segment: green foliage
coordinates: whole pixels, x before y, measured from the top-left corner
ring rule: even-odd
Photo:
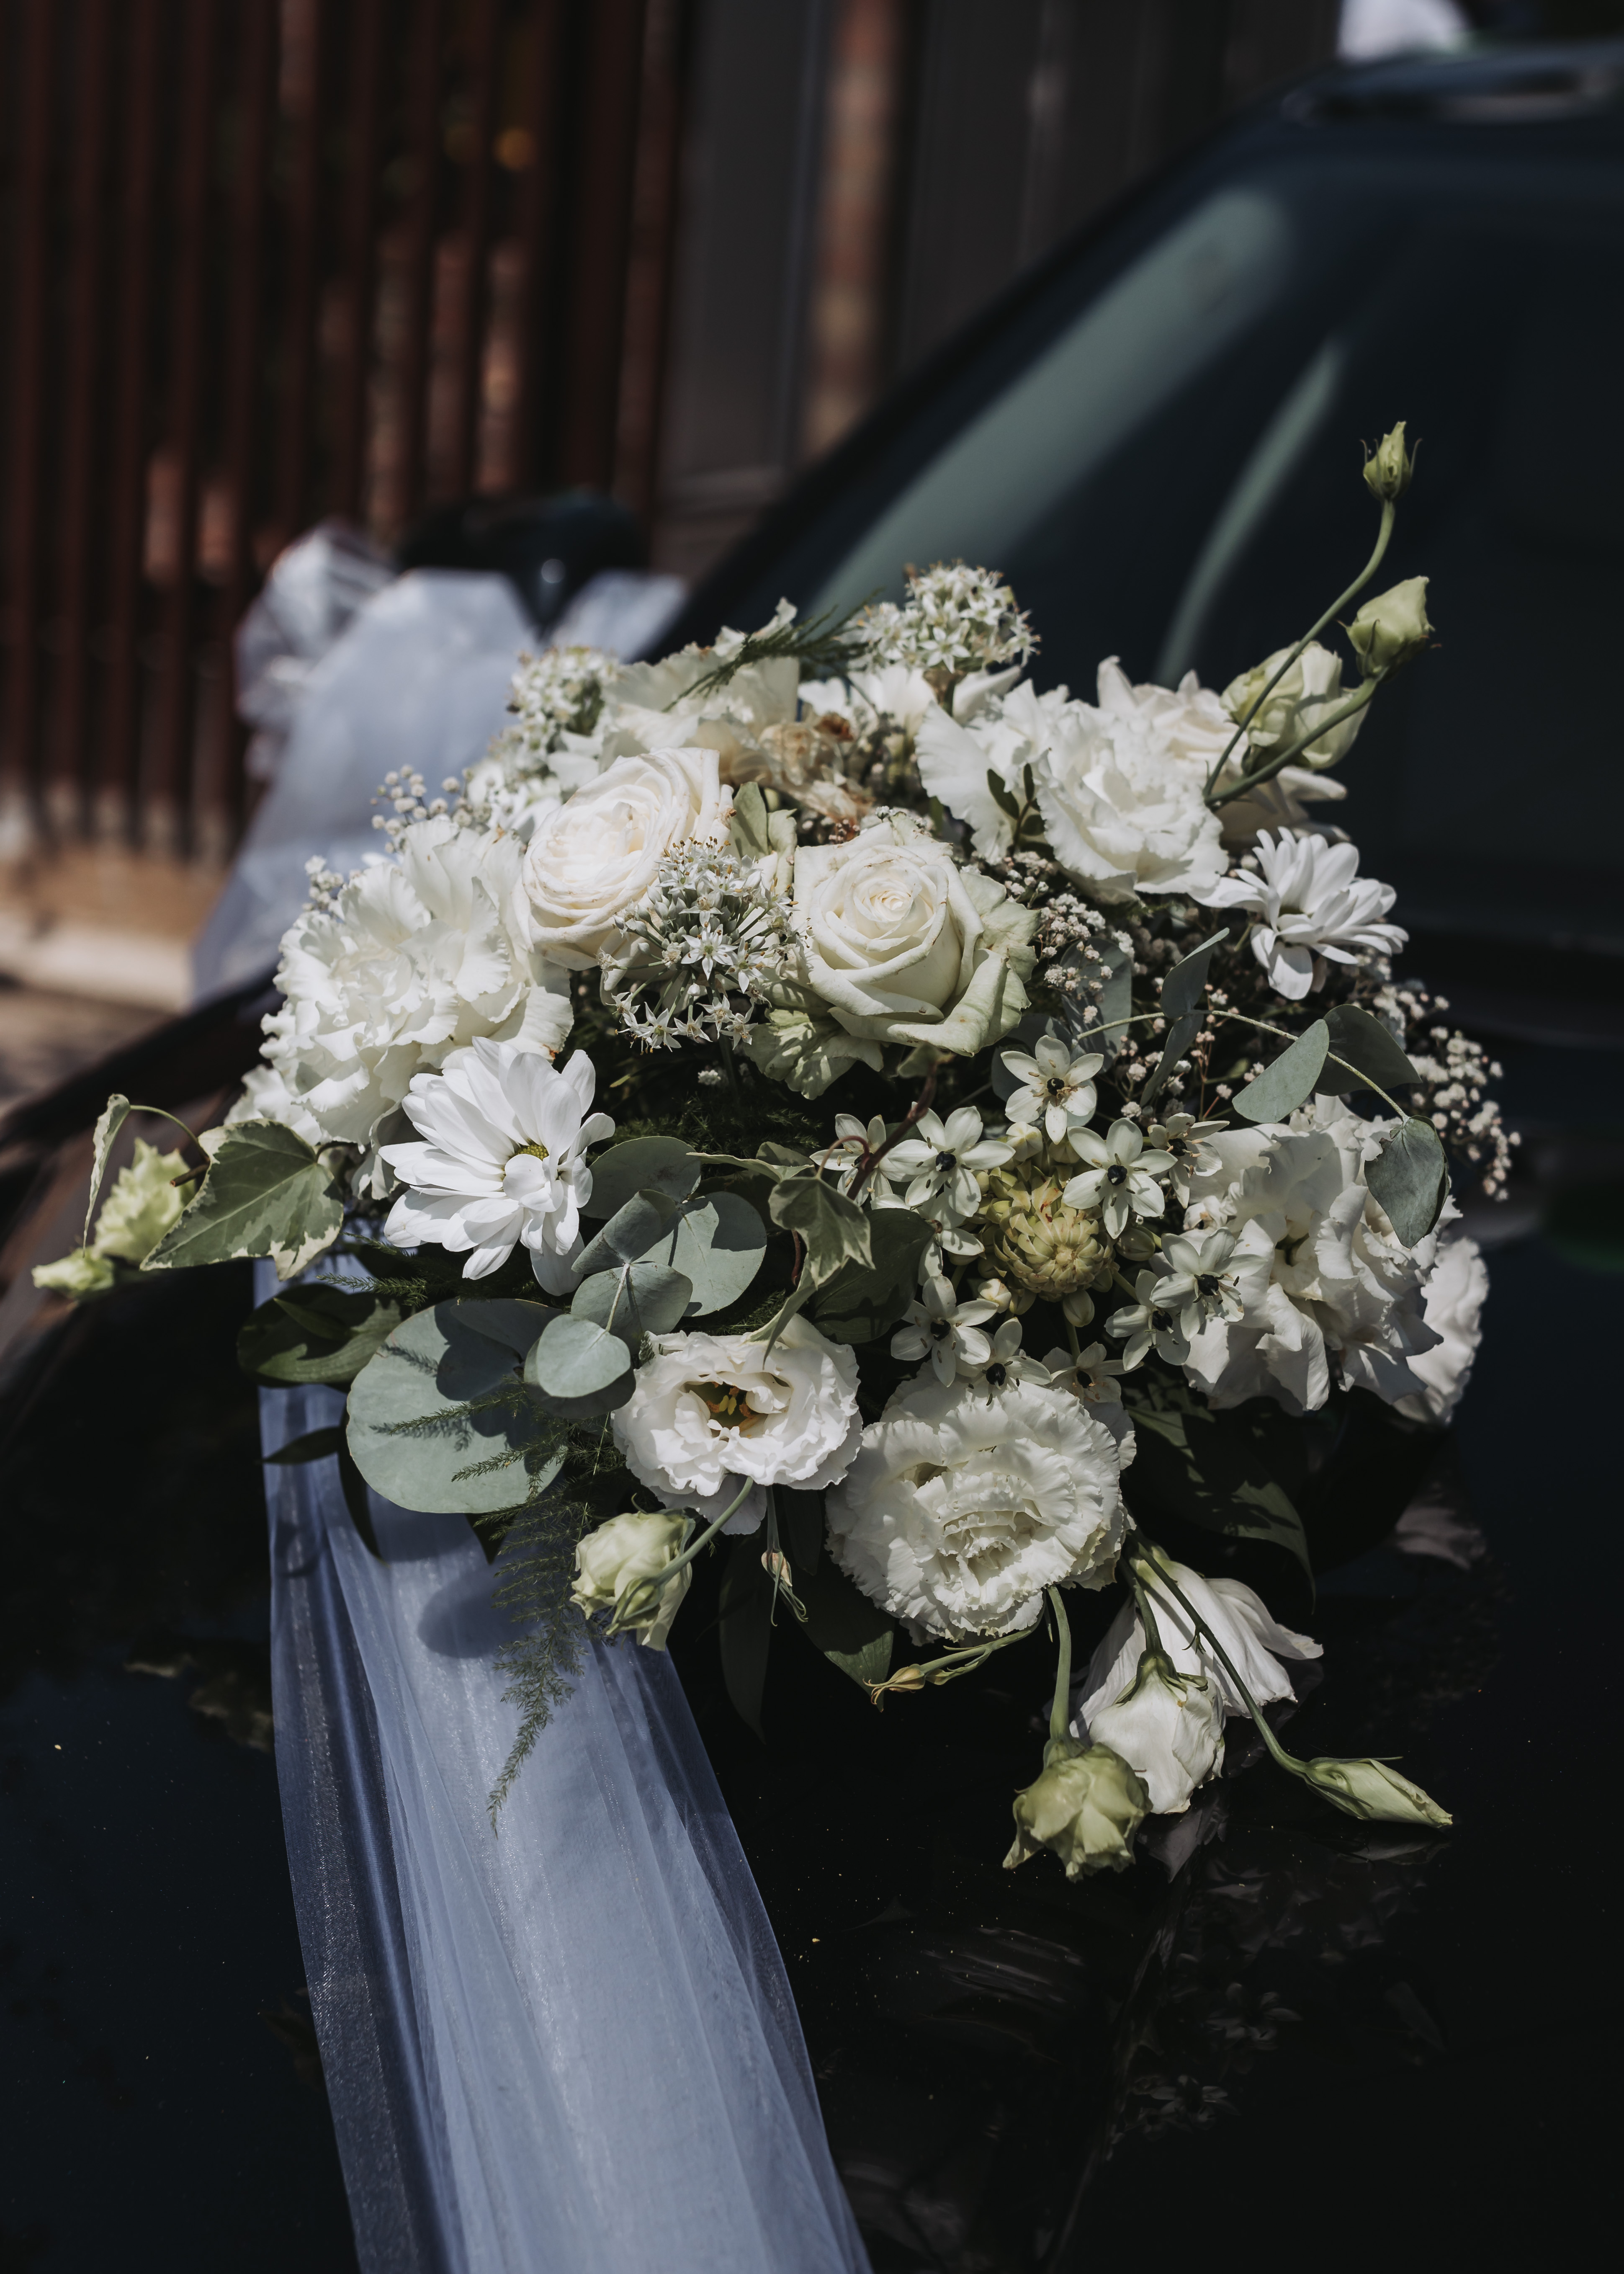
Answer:
[[[797,1591],[807,1614],[804,1632],[814,1645],[840,1671],[860,1684],[883,1681],[889,1672],[896,1633],[893,1619],[868,1599],[826,1553],[808,1562],[802,1540],[788,1532]],[[821,1545],[822,1504],[819,1501],[818,1538]]]
[[[746,637],[728,657],[718,662],[673,703],[722,690],[740,670],[763,662],[793,657],[799,662],[801,675],[822,678],[842,674],[863,652],[867,643],[851,629],[862,609],[855,607],[842,611],[833,607],[807,621],[794,620]]]
[[[632,1358],[622,1337],[586,1316],[573,1314],[553,1319],[525,1356],[523,1380],[543,1394],[552,1412],[564,1419],[577,1419],[608,1412],[628,1401],[635,1385]]]
[[[922,1216],[907,1208],[876,1209],[868,1219],[872,1254],[870,1263],[847,1262],[820,1287],[808,1306],[808,1315],[829,1339],[850,1344],[869,1344],[889,1331],[904,1314],[917,1286],[919,1262],[932,1237],[931,1226]]]
[[[762,1704],[770,1648],[776,1587],[763,1561],[765,1529],[731,1540],[719,1593],[718,1647],[725,1687],[733,1706],[758,1739],[766,1742],[762,1720]]]
[[[1325,1020],[1316,1020],[1251,1083],[1237,1091],[1234,1102],[1235,1111],[1244,1119],[1255,1123],[1282,1121],[1314,1093],[1330,1044],[1329,1030]]]
[[[1279,1421],[1277,1412],[1255,1412],[1246,1408],[1211,1411],[1183,1379],[1155,1369],[1130,1377],[1133,1396],[1131,1406],[1138,1448],[1134,1462],[1124,1474],[1124,1489],[1132,1509],[1153,1520],[1157,1507],[1186,1522],[1230,1537],[1265,1540],[1289,1553],[1312,1583],[1312,1571],[1301,1514],[1279,1479],[1280,1464],[1270,1443]]]
[[[701,1178],[702,1164],[684,1141],[673,1137],[650,1134],[613,1145],[596,1157],[592,1164],[592,1192],[582,1212],[590,1216],[613,1216],[635,1193],[652,1190],[677,1204],[687,1199]]]
[[[1227,937],[1227,930],[1222,930],[1206,939],[1170,969],[1162,983],[1159,1005],[1168,1022],[1161,1058],[1141,1092],[1141,1103],[1147,1106],[1161,1089],[1174,1066],[1200,1030],[1205,1016],[1205,999],[1214,953]]]
[[[348,1440],[352,1456],[369,1485],[398,1505],[429,1512],[486,1514],[519,1505],[556,1474],[562,1454],[560,1422],[519,1376],[518,1363],[553,1314],[538,1304],[488,1299],[468,1304],[442,1303],[404,1321],[361,1371],[350,1391]]]
[[[615,1270],[593,1273],[583,1281],[572,1301],[571,1314],[608,1329],[623,1341],[633,1356],[636,1355],[643,1336],[667,1333],[680,1322],[693,1296],[692,1283],[683,1275],[646,1260],[633,1260]]]
[[[95,1126],[93,1141],[93,1163],[81,1245],[87,1246],[90,1242],[91,1225],[96,1202],[105,1174],[111,1148],[118,1133],[132,1110],[130,1099],[121,1094],[111,1095]]]
[[[1413,1247],[1434,1228],[1448,1191],[1447,1162],[1441,1141],[1431,1122],[1410,1117],[1392,1131],[1366,1170],[1367,1186],[1388,1216],[1397,1238],[1404,1246]]]
[[[407,1314],[403,1306],[371,1290],[350,1290],[324,1282],[272,1298],[252,1313],[237,1335],[237,1361],[250,1377],[265,1387],[317,1382],[342,1387],[352,1382]]]
[[[343,1226],[343,1196],[329,1162],[292,1130],[274,1121],[247,1121],[230,1127],[214,1154],[200,1189],[180,1218],[146,1260],[146,1270],[199,1266],[243,1257],[269,1256],[282,1280],[293,1279],[332,1244]]]
[[[806,1249],[803,1273],[814,1288],[831,1279],[848,1261],[867,1270],[873,1267],[869,1216],[854,1202],[846,1198],[813,1171],[780,1176],[770,1195],[769,1210],[774,1223],[801,1238]]]
[[[1417,1073],[1388,1028],[1369,1012],[1354,1004],[1340,1004],[1327,1013],[1326,1021],[1329,1035],[1328,1055],[1315,1088],[1325,1094],[1344,1095],[1361,1087],[1360,1075],[1372,1086],[1388,1090],[1417,1081]]]

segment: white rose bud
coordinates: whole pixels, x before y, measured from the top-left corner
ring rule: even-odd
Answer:
[[[1426,617],[1425,601],[1427,577],[1409,578],[1364,605],[1348,628],[1348,636],[1360,659],[1362,670],[1367,679],[1391,673],[1429,645],[1433,629]]]
[[[1382,1761],[1366,1758],[1342,1759],[1322,1757],[1303,1763],[1297,1772],[1303,1781],[1333,1805],[1357,1818],[1440,1827],[1451,1826],[1454,1818],[1415,1783]]]
[[[1373,496],[1384,503],[1395,501],[1404,494],[1413,477],[1416,455],[1404,449],[1405,422],[1401,421],[1385,436],[1373,455],[1367,452],[1362,477]]]
[[[1106,1744],[1132,1764],[1147,1786],[1155,1813],[1183,1813],[1193,1790],[1218,1770],[1223,1753],[1224,1700],[1216,1684],[1204,1675],[1182,1675],[1163,1653],[1147,1648],[1141,1655],[1134,1682],[1118,1698],[1093,1715],[1087,1733],[1095,1743]]]
[[[570,1600],[587,1616],[617,1609],[631,1590],[661,1574],[680,1553],[689,1519],[682,1512],[631,1510],[616,1516],[581,1540],[576,1551],[576,1571]],[[638,1631],[643,1645],[665,1650],[672,1624],[692,1579],[692,1566],[687,1566],[641,1609],[635,1600],[617,1624]]]
[[[1069,1737],[1051,1739],[1045,1747],[1043,1769],[1033,1784],[1018,1795],[1012,1806],[1018,1834],[1004,1867],[1011,1871],[1047,1846],[1059,1857],[1072,1881],[1103,1870],[1121,1871],[1132,1863],[1133,1839],[1151,1804],[1146,1785],[1130,1765],[1105,1743],[1085,1746]]]

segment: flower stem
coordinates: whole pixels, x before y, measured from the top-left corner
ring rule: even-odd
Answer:
[[[1227,788],[1217,793],[1207,792],[1205,801],[1213,811],[1274,778],[1314,742],[1364,708],[1371,701],[1386,674],[1380,673],[1365,681],[1348,701],[1289,743],[1284,750],[1270,757],[1260,767],[1241,776]]]
[[[652,1607],[652,1598],[657,1597],[680,1570],[691,1562],[716,1536],[745,1502],[756,1480],[746,1478],[736,1499],[661,1570],[635,1581],[617,1603],[609,1630],[612,1635],[635,1617],[645,1616]],[[628,1615],[622,1620],[623,1607]]]
[[[1404,1107],[1362,1070],[1327,1049],[1327,1062],[1338,1066],[1355,1076],[1357,1087],[1372,1088],[1402,1120],[1410,1118]],[[1274,1025],[1232,1010],[1227,1010],[1222,1014],[1225,1019],[1245,1024],[1289,1043],[1301,1038]]]
[[[1304,1766],[1282,1748],[1229,1655],[1209,1625],[1158,1560],[1154,1548],[1136,1531],[1143,1554],[1157,1580],[1177,1600],[1197,1632],[1201,1633],[1225,1671],[1258,1728],[1274,1760],[1290,1773],[1300,1775]]]
[[[924,1080],[919,1096],[894,1132],[861,1163],[847,1195],[855,1201],[864,1185],[872,1176],[880,1161],[929,1110],[936,1088],[938,1069],[933,1066]]]
[[[916,1690],[927,1685],[938,1686],[977,1668],[995,1652],[1027,1639],[1037,1629],[1029,1627],[1003,1637],[952,1649],[936,1660],[905,1666],[886,1682],[865,1684],[876,1707],[882,1706],[884,1695],[892,1690]]]
[[[1051,1586],[1047,1591],[1056,1624],[1058,1642],[1056,1685],[1050,1714],[1049,1733],[1051,1741],[1069,1735],[1071,1654],[1071,1638],[1068,1617],[1058,1588]]]

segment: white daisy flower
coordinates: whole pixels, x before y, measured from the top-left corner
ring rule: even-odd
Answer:
[[[1121,1239],[1132,1217],[1159,1216],[1163,1211],[1163,1195],[1155,1179],[1174,1167],[1173,1155],[1164,1150],[1146,1148],[1144,1135],[1132,1121],[1118,1119],[1104,1138],[1091,1130],[1073,1130],[1071,1140],[1073,1150],[1091,1166],[1067,1183],[1062,1197],[1068,1207],[1098,1211],[1111,1239]]]
[[[1256,841],[1257,872],[1226,877],[1196,895],[1207,907],[1245,908],[1262,919],[1251,934],[1253,952],[1276,993],[1293,1000],[1304,998],[1323,978],[1321,958],[1355,964],[1361,952],[1390,954],[1403,947],[1409,936],[1400,928],[1381,921],[1395,903],[1395,887],[1357,876],[1358,848],[1350,842],[1333,846],[1316,835],[1294,837],[1282,828],[1276,838],[1261,830]]]
[[[539,1054],[483,1038],[448,1054],[440,1073],[415,1076],[403,1100],[405,1111],[425,1141],[387,1145],[381,1154],[404,1186],[386,1224],[386,1238],[405,1248],[432,1243],[467,1255],[464,1277],[481,1278],[499,1269],[521,1240],[530,1252],[535,1276],[549,1293],[565,1294],[572,1285],[571,1264],[583,1245],[579,1227],[581,1204],[591,1195],[591,1173],[583,1162],[586,1149],[613,1134],[614,1122],[603,1113],[589,1114],[597,1079],[587,1054],[577,1050],[561,1071]]]
[[[1054,1036],[1044,1036],[1036,1043],[1031,1056],[1017,1051],[1002,1052],[1002,1064],[1022,1084],[1005,1102],[1010,1121],[1029,1126],[1041,1124],[1050,1143],[1060,1143],[1074,1127],[1086,1126],[1097,1108],[1097,1091],[1093,1078],[1105,1064],[1102,1053],[1090,1052],[1073,1057],[1069,1046]]]
[[[920,1208],[940,1198],[945,1200],[959,1218],[972,1216],[981,1201],[975,1171],[1000,1166],[1011,1159],[1013,1148],[1006,1141],[983,1137],[981,1115],[968,1105],[956,1110],[944,1121],[933,1112],[923,1113],[914,1126],[916,1133],[894,1146],[882,1165],[893,1182],[907,1181],[903,1201],[908,1207]]]
[[[927,1359],[941,1383],[950,1384],[961,1369],[972,1370],[989,1364],[994,1346],[980,1328],[995,1313],[993,1305],[974,1299],[960,1305],[948,1279],[935,1275],[926,1283],[921,1298],[910,1304],[905,1324],[894,1334],[891,1345],[891,1355],[903,1360]]]

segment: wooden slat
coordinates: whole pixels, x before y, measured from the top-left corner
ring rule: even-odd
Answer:
[[[41,684],[40,634],[43,596],[42,523],[46,504],[42,448],[48,391],[48,280],[50,260],[49,178],[53,81],[53,0],[22,0],[19,94],[21,109],[13,297],[13,385],[8,411],[11,425],[9,501],[11,656],[6,711],[8,762],[13,779],[39,807],[41,788],[39,731]]]
[[[466,272],[455,359],[455,418],[445,478],[452,496],[468,492],[474,481],[485,343],[493,181],[498,54],[501,24],[500,0],[470,0],[468,17],[470,156],[466,165],[461,222]]]
[[[399,377],[400,463],[395,512],[403,527],[421,510],[425,487],[425,446],[434,251],[441,169],[440,116],[446,0],[419,0],[415,21],[408,96],[407,152],[410,182],[403,222],[402,269],[402,340]]]
[[[328,63],[329,11],[325,0],[302,0],[311,18],[312,50],[300,110],[287,120],[291,147],[287,204],[282,333],[278,358],[282,380],[276,412],[279,429],[274,522],[277,539],[285,545],[305,526],[309,516],[316,405],[316,331],[320,285],[320,241],[323,221],[324,144],[330,97]]]
[[[607,487],[613,480],[617,408],[617,380],[625,311],[625,277],[631,216],[646,0],[595,0],[589,15],[583,82],[574,96],[580,114],[580,166],[576,191],[557,463],[564,483]]]
[[[368,403],[377,265],[380,152],[383,102],[384,0],[354,0],[348,110],[348,177],[345,191],[342,337],[335,375],[335,464],[331,494],[335,510],[354,521],[365,511]]]
[[[515,484],[520,491],[533,489],[541,478],[545,390],[549,354],[549,315],[559,285],[560,260],[559,224],[566,52],[563,0],[535,0],[521,124],[530,142],[530,162],[519,185],[515,219],[524,260],[515,327],[517,359]]]

